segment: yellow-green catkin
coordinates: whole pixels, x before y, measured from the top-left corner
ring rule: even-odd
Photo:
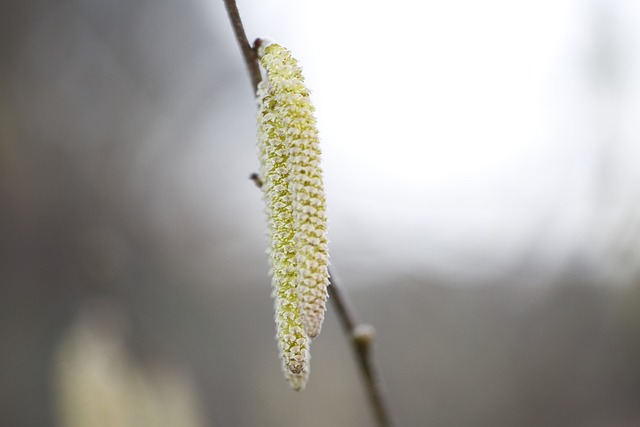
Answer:
[[[326,307],[328,276],[328,253],[326,231],[326,204],[323,187],[318,134],[312,106],[300,67],[288,51],[279,45],[263,41],[258,50],[261,63],[266,72],[266,79],[260,84],[257,95],[259,111],[258,115],[261,175],[265,197],[269,231],[269,250],[276,309],[277,336],[285,369],[294,388],[303,388],[308,374],[309,354],[309,337],[313,338],[320,332]]]
[[[303,326],[298,299],[297,278],[293,223],[292,199],[288,184],[289,172],[286,163],[287,156],[283,141],[277,135],[281,126],[279,116],[268,112],[274,102],[273,96],[266,90],[267,82],[262,82],[258,91],[259,110],[264,113],[258,115],[260,140],[261,173],[268,221],[269,246],[268,250],[271,270],[277,332],[276,336],[283,365],[283,370],[292,387],[297,390],[304,389],[309,369],[309,341]]]

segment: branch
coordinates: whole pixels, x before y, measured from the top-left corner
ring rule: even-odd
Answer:
[[[335,307],[339,318],[346,335],[350,338],[352,349],[359,365],[377,422],[380,427],[393,427],[387,397],[383,389],[378,370],[374,361],[372,345],[375,335],[375,330],[371,325],[359,323],[355,312],[345,292],[330,269],[330,284],[328,288],[330,299]],[[242,52],[245,63],[249,71],[252,87],[255,93],[262,77],[260,72],[259,61],[256,50],[250,46],[243,26],[235,0],[223,0],[237,40]],[[250,177],[258,188],[262,187],[262,183],[258,175],[254,173]]]
[[[338,283],[332,271],[330,269],[330,284],[328,288],[330,299],[334,305],[346,335],[350,337],[353,349],[359,363],[360,370],[363,376],[377,422],[380,427],[392,427],[392,423],[387,397],[380,379],[379,371],[374,361],[372,345],[376,334],[374,327],[368,324],[358,323],[355,312],[345,291]]]
[[[261,80],[261,76],[258,56],[256,51],[249,43],[243,26],[235,0],[223,0],[238,43],[240,48],[246,65],[249,72],[254,95],[257,91],[257,87]]]

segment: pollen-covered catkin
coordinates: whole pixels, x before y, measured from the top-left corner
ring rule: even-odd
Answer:
[[[285,374],[293,388],[297,390],[304,388],[309,362],[309,342],[302,323],[296,285],[297,275],[293,223],[293,213],[291,195],[288,184],[289,174],[286,164],[286,151],[278,134],[281,125],[279,116],[269,112],[269,107],[273,102],[273,96],[266,90],[267,82],[261,82],[258,92],[261,175],[266,206],[269,246],[268,250],[271,270],[278,344]]]
[[[299,66],[288,50],[277,44],[263,41],[257,49],[261,64],[266,72],[266,78],[260,85],[258,91],[258,112],[261,173],[264,190],[269,227],[269,249],[276,302],[276,319],[280,322],[280,313],[293,313],[296,322],[300,320],[304,335],[313,338],[320,332],[326,308],[327,288],[329,284],[326,206],[320,162],[319,140],[313,106]],[[303,349],[298,345],[289,348],[281,342],[280,345],[286,367],[293,366],[286,360],[294,350]],[[308,341],[304,347],[306,354],[303,358],[308,365]],[[298,310],[297,315],[292,304],[293,299]],[[277,339],[281,340],[279,322]]]

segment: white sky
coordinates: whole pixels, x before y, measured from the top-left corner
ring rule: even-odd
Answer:
[[[303,1],[286,0],[246,1],[238,2],[250,37],[266,35],[289,48],[303,65],[317,110],[324,152],[325,177],[329,199],[333,257],[360,266],[383,265],[398,271],[424,267],[459,270],[470,263],[493,273],[505,267],[504,261],[528,254],[531,244],[539,248],[540,262],[560,262],[588,242],[595,247],[590,255],[597,256],[609,250],[611,232],[637,205],[640,186],[639,162],[640,74],[640,1],[555,0],[537,1],[490,0],[384,1],[341,0]],[[598,59],[612,67],[615,83],[598,86],[590,65]],[[603,152],[609,156],[609,178],[604,199],[597,197],[598,175]],[[604,28],[612,49],[598,50],[597,28]],[[597,8],[609,10],[608,20],[598,27]],[[605,214],[595,220],[600,231],[594,230],[594,206],[601,204]]]

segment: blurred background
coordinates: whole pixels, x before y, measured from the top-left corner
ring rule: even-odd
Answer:
[[[267,35],[291,49],[303,65],[317,107],[329,207],[332,261],[361,318],[377,327],[376,353],[399,426],[542,426],[632,427],[640,424],[640,4],[634,0],[486,1],[349,1],[240,0],[239,5],[250,39]],[[314,341],[311,379],[304,393],[292,392],[281,375],[275,342],[264,235],[265,225],[261,195],[247,177],[258,168],[255,144],[255,106],[247,74],[220,0],[57,0],[1,0],[0,13],[0,426],[78,427],[127,426],[367,426],[373,423],[348,344],[330,307],[323,334]]]

